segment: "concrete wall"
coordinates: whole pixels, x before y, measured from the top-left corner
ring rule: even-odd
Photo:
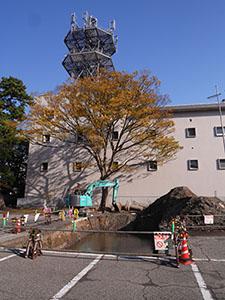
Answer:
[[[173,107],[174,111],[173,119],[175,123],[176,130],[174,136],[184,148],[177,155],[175,159],[162,166],[158,166],[157,171],[148,171],[147,166],[142,166],[131,173],[123,174],[119,174],[120,185],[118,195],[119,202],[125,203],[130,200],[134,200],[148,204],[177,186],[188,186],[196,195],[213,196],[225,196],[225,187],[224,183],[225,171],[217,169],[217,159],[225,159],[222,137],[215,136],[214,126],[220,126],[220,120],[217,106],[215,104],[212,109],[203,105],[199,108],[190,105],[190,109],[183,110]],[[76,161],[86,162],[90,160],[88,154],[80,151],[74,147],[69,146],[65,148],[52,147],[52,148],[34,145],[30,145],[27,177],[26,194],[26,198],[33,199],[51,199],[56,202],[61,199],[67,190],[72,187],[75,187],[78,182],[84,187],[94,181],[99,179],[100,175],[95,167],[89,167],[79,172],[73,172],[73,163]],[[198,160],[199,167],[198,170],[189,170],[187,161],[191,159]],[[187,138],[186,133],[186,128],[195,128],[197,137]],[[48,162],[48,172],[40,172],[40,165],[44,162]],[[100,190],[96,191],[95,199],[100,201]],[[55,141],[51,140],[49,145],[54,146]]]
[[[224,183],[225,170],[219,170],[217,167],[217,159],[225,158],[222,137],[215,136],[214,131],[214,126],[220,126],[220,122],[218,112],[208,112],[201,113],[189,112],[188,115],[183,113],[175,114],[174,119],[176,130],[175,137],[184,148],[177,155],[177,159],[161,167],[153,174],[150,184],[152,187],[152,195],[163,194],[170,190],[172,187],[184,185],[189,187],[196,194],[200,195],[215,196],[213,195],[224,196],[225,194],[225,187]],[[191,159],[198,159],[199,170],[188,170],[188,165],[187,161]],[[186,138],[186,128],[196,128],[196,138]],[[144,187],[143,182],[142,185]]]

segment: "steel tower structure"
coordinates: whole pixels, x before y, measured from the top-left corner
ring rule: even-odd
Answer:
[[[64,67],[70,76],[74,76],[75,78],[93,76],[99,68],[104,68],[110,70],[114,70],[113,63],[111,57],[116,51],[117,41],[118,43],[118,37],[114,36],[115,26],[115,19],[110,24],[108,31],[98,27],[98,19],[91,16],[90,17],[86,11],[83,15],[84,24],[82,29],[77,25],[75,13],[73,13],[71,19],[71,28],[64,40],[69,52],[65,57],[62,63]]]

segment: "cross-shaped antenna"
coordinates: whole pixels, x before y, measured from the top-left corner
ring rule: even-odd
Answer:
[[[219,101],[219,96],[222,94],[218,92],[218,86],[217,85],[215,86],[216,90],[216,94],[208,97],[206,98],[209,99],[217,97],[217,101]]]
[[[207,99],[211,99],[216,97],[217,98],[219,113],[220,117],[220,121],[222,132],[223,143],[224,149],[224,153],[225,151],[225,132],[223,124],[222,111],[221,107],[221,103],[219,97],[222,94],[218,92],[218,87],[217,85],[215,86],[216,90],[216,94],[211,96],[207,97]]]

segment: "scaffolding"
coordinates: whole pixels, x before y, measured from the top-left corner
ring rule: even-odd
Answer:
[[[71,23],[71,28],[64,40],[69,52],[64,58],[62,63],[64,67],[71,77],[79,78],[80,77],[86,77],[93,76],[100,68],[104,68],[113,71],[114,67],[111,56],[116,52],[116,48],[118,40],[118,36],[114,36],[115,28],[115,20],[110,22],[108,30],[105,30],[99,27],[97,18],[90,16],[89,17],[86,11],[83,16],[84,23],[83,28],[79,27],[76,21],[75,13],[72,14]]]

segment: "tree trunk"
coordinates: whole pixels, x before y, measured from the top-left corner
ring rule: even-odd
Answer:
[[[6,208],[3,196],[0,192],[0,209],[3,210]]]
[[[108,195],[108,187],[102,187],[102,195],[100,207],[100,211],[104,212],[106,208],[106,203]]]

